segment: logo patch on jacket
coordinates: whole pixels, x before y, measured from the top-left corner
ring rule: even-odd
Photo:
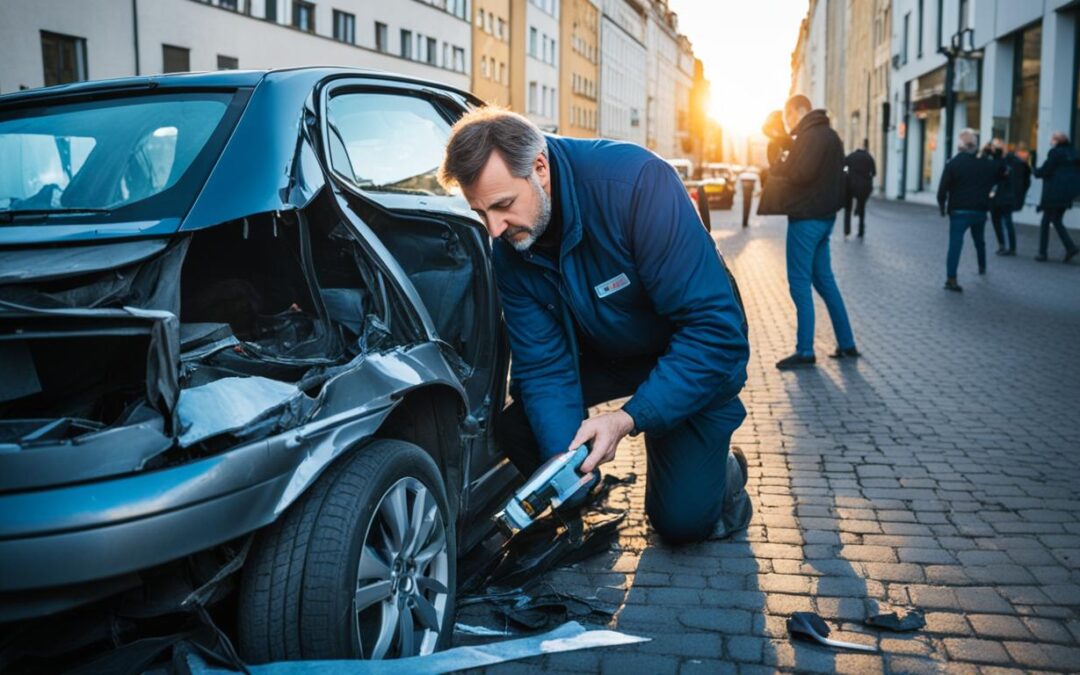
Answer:
[[[617,276],[594,287],[599,298],[604,298],[617,292],[629,286],[630,281],[625,273],[622,273]]]

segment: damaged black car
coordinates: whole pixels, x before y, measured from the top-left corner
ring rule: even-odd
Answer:
[[[309,68],[279,71],[190,74],[73,84],[0,96],[0,623],[0,668],[106,643],[117,649],[167,635],[167,617],[204,617],[231,635],[243,660],[254,662],[303,658],[391,658],[431,652],[448,644],[453,628],[457,558],[489,533],[490,516],[520,478],[491,438],[492,421],[504,401],[508,355],[490,266],[488,237],[462,197],[443,192],[434,176],[452,123],[479,100],[444,85],[360,70]]]

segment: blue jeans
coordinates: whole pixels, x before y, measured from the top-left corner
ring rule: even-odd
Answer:
[[[855,348],[855,343],[845,306],[831,268],[829,239],[835,220],[835,216],[828,219],[789,220],[787,232],[787,271],[790,293],[796,307],[797,321],[797,337],[796,352],[801,355],[808,356],[813,354],[814,328],[814,306],[811,288],[815,289],[825,302],[840,349]]]
[[[950,228],[949,245],[947,257],[947,279],[956,279],[959,260],[962,251],[964,234],[970,228],[972,237],[976,250],[979,270],[984,271],[986,267],[986,252],[984,234],[987,212],[980,211],[956,210],[950,213]]]

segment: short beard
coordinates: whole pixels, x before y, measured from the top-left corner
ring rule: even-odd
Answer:
[[[535,243],[546,231],[551,219],[552,209],[551,200],[541,185],[537,176],[534,172],[528,178],[538,202],[538,209],[531,229],[517,228],[510,229],[502,235],[503,239],[519,252],[524,252],[531,248]],[[516,241],[510,237],[523,231],[527,232],[526,238]]]

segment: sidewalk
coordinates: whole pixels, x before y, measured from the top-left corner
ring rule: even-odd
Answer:
[[[749,488],[757,510],[750,530],[737,540],[672,549],[659,544],[643,519],[643,479],[618,495],[633,511],[615,552],[548,576],[552,584],[622,603],[613,625],[622,631],[654,638],[643,645],[548,656],[494,668],[488,672],[716,673],[721,672],[998,672],[995,668],[1068,671],[1080,668],[1080,325],[1080,264],[1033,263],[1034,241],[1025,228],[1021,235],[1022,258],[990,258],[988,275],[979,279],[969,239],[961,263],[962,295],[942,291],[948,227],[932,208],[895,202],[871,201],[865,241],[832,236],[834,265],[864,358],[852,363],[824,358],[836,346],[824,307],[818,302],[817,370],[781,373],[772,366],[794,346],[794,312],[785,283],[783,219],[755,219],[745,232],[733,212],[713,212],[715,236],[739,281],[749,316],[753,351],[744,395],[749,417],[734,439],[751,461]],[[834,628],[833,637],[877,645],[881,654],[843,653],[789,641],[784,622],[793,611],[818,611]],[[929,626],[913,634],[887,634],[861,628],[862,618],[892,604],[925,608]],[[643,443],[627,438],[610,471],[645,473]]]

